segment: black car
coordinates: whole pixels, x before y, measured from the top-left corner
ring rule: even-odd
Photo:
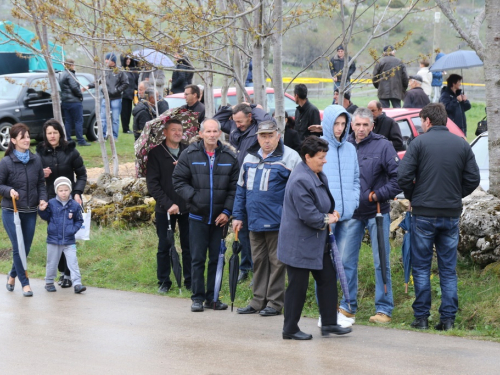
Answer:
[[[0,75],[0,150],[3,151],[7,149],[10,140],[9,133],[11,126],[19,122],[26,124],[30,129],[30,135],[32,139],[40,140],[43,138],[42,129],[44,123],[49,119],[53,118],[53,114],[50,83],[46,72],[35,73],[25,73]],[[89,92],[83,92],[83,114],[84,118],[83,127],[83,131],[89,141],[93,141],[97,140],[97,125],[95,113],[95,103],[94,99]],[[81,84],[85,86],[94,81],[94,75],[83,73],[76,73],[76,77]]]

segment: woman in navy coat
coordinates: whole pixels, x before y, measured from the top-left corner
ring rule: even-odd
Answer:
[[[334,211],[335,203],[328,186],[328,181],[322,170],[325,163],[328,146],[327,142],[315,136],[310,136],[304,140],[301,147],[300,154],[303,161],[295,167],[290,177],[286,188],[278,244],[278,259],[287,266],[288,286],[285,296],[285,305],[283,339],[308,340],[312,339],[312,335],[302,332],[298,326],[306,296],[309,276],[311,272],[317,284],[317,293],[319,308],[322,319],[321,331],[323,336],[327,336],[331,333],[338,334],[345,334],[351,332],[351,328],[343,328],[337,324],[337,298],[336,273],[329,254],[327,243],[329,225],[337,222],[339,218],[339,213]]]

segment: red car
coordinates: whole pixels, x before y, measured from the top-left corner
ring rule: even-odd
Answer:
[[[423,133],[423,130],[421,126],[421,120],[419,116],[421,109],[416,109],[402,108],[396,109],[390,108],[392,109],[383,109],[386,115],[394,119],[400,127],[404,144],[408,145],[409,141]],[[467,140],[464,134],[461,130],[453,121],[448,118],[446,125],[450,132]],[[398,156],[402,159],[406,151],[398,151]]]
[[[186,104],[183,92],[166,96],[165,99],[168,103],[170,108],[175,108]],[[289,116],[293,117],[297,106],[294,97],[289,94],[285,93],[285,110]],[[274,88],[266,88],[268,112],[272,115],[275,109],[275,105]],[[228,89],[228,93],[227,96],[229,105],[233,105],[237,104],[236,95],[236,88],[233,87]],[[221,89],[215,89],[213,90],[215,106],[216,110],[221,104]],[[250,97],[254,97],[254,87],[247,87],[246,89]]]

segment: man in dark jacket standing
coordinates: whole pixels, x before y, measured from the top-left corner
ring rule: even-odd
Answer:
[[[342,80],[342,76],[344,68],[345,54],[344,47],[341,45],[337,47],[337,53],[330,60],[330,71],[333,78],[334,84],[334,91],[339,88]],[[355,62],[353,60],[349,67],[346,80],[346,87],[349,87],[350,83],[351,75],[355,72],[356,68]],[[351,57],[348,57],[348,61],[351,62]]]
[[[241,103],[232,107],[228,106],[223,107],[215,114],[214,118],[220,122],[224,133],[229,134],[229,140],[232,146],[236,148],[239,168],[243,165],[243,161],[247,154],[249,148],[255,144],[257,140],[256,135],[258,124],[264,121],[275,121],[272,117],[261,108],[255,105],[246,103]],[[239,282],[246,280],[253,267],[251,255],[250,240],[247,224],[245,222],[240,231],[239,237],[242,248],[241,253],[240,273],[238,279]]]
[[[158,99],[158,93],[152,85],[146,89],[145,94],[145,99],[141,99],[140,103],[135,106],[132,113],[134,118],[133,127],[135,140],[137,140],[141,134],[143,130],[146,123],[157,117],[156,109],[158,109],[158,114],[162,114],[169,109],[168,103],[162,98]]]
[[[423,108],[430,103],[429,96],[423,91],[422,86],[423,78],[419,75],[410,76],[409,84],[410,88],[411,89],[407,91],[404,99],[404,103],[403,108]]]
[[[127,76],[129,84],[125,91],[123,93],[122,99],[121,122],[123,133],[128,134],[134,134],[130,129],[130,121],[132,113],[135,91],[138,90],[139,72],[137,65],[137,61],[133,59],[129,56],[121,56],[121,62],[122,68]]]
[[[445,106],[448,117],[462,130],[465,135],[467,135],[467,125],[465,112],[471,109],[471,105],[465,94],[463,94],[461,88],[462,80],[462,76],[455,74],[451,74],[447,80],[447,85],[442,89],[439,101],[441,103]]]
[[[190,243],[192,262],[192,312],[200,312],[207,308],[218,310],[227,309],[227,305],[218,300],[214,302],[214,290],[218,256],[223,231],[232,213],[239,171],[238,161],[235,154],[218,140],[222,133],[220,123],[213,119],[206,119],[201,125],[199,134],[202,139],[191,144],[181,155],[173,174],[173,183],[175,190],[189,205],[189,219]],[[207,249],[209,257],[206,290],[204,278]]]
[[[62,74],[59,82],[61,90],[61,107],[64,118],[64,122],[67,140],[70,141],[73,128],[77,139],[79,146],[88,146],[92,145],[84,140],[83,135],[83,107],[82,103],[83,99],[82,91],[78,82],[76,79],[75,64],[73,59],[66,59],[65,64],[65,70]]]
[[[361,245],[365,232],[367,227],[370,235],[375,268],[375,306],[376,314],[370,317],[369,321],[375,323],[390,323],[394,305],[393,301],[390,265],[390,246],[389,239],[390,217],[390,205],[388,201],[393,199],[400,191],[397,182],[397,174],[399,159],[393,146],[386,138],[373,132],[373,120],[372,113],[366,108],[360,108],[355,112],[352,124],[353,130],[348,139],[356,148],[358,157],[360,176],[360,198],[358,207],[347,224],[347,238],[342,257],[349,288],[350,298],[350,308],[344,297],[340,305],[340,313],[354,320],[357,309],[358,261]],[[386,274],[387,282],[385,292],[378,249],[376,216],[377,212],[377,202],[379,202],[382,216],[387,270]]]
[[[435,244],[441,289],[440,321],[434,328],[438,330],[448,330],[453,328],[458,306],[457,279],[456,268],[459,233],[459,218],[462,212],[462,199],[473,192],[480,182],[479,169],[470,146],[465,140],[449,132],[446,126],[447,118],[446,110],[442,104],[429,104],[420,113],[424,133],[411,142],[398,171],[398,182],[406,197],[412,203],[411,234],[411,258],[412,272],[415,289],[415,299],[413,306],[415,320],[410,326],[419,329],[428,329],[428,319],[430,315],[431,299],[430,273]]]
[[[159,239],[157,257],[157,275],[160,293],[167,293],[171,287],[170,273],[171,269],[169,251],[175,244],[169,242],[168,229],[170,220],[172,231],[175,232],[176,222],[179,227],[184,280],[184,284],[187,289],[191,289],[191,258],[189,244],[189,225],[187,203],[174,191],[172,176],[174,169],[181,154],[188,147],[181,143],[183,132],[182,124],[179,120],[171,119],[165,123],[163,130],[166,139],[161,144],[150,151],[148,155],[146,179],[148,190],[156,202],[155,213],[157,234]]]
[[[129,84],[127,75],[122,71],[118,70],[116,66],[117,56],[113,53],[108,53],[105,57],[105,63],[108,68],[105,72],[105,77],[111,111],[113,137],[117,140],[118,139],[120,118],[122,103],[122,97],[123,93],[127,88]],[[107,137],[106,107],[104,94],[101,100],[101,120],[104,138]],[[96,84],[95,82],[88,85],[86,89],[95,88]],[[101,84],[102,80],[98,80],[98,84]]]
[[[196,85],[190,84],[185,87],[184,92],[184,96],[187,104],[181,107],[189,110],[195,112],[199,113],[198,120],[199,124],[201,124],[205,117],[205,108],[204,104],[200,102],[201,93],[200,88]]]
[[[401,60],[394,56],[395,52],[394,46],[388,46],[384,47],[383,52],[384,56],[379,60],[375,66],[372,79],[374,87],[378,89],[378,97],[384,108],[390,108],[391,104],[393,108],[401,108],[401,102],[404,98],[405,92],[408,86],[408,77],[406,67]]]
[[[299,134],[301,142],[308,136],[313,135],[321,136],[322,132],[313,132],[309,130],[309,127],[313,125],[320,125],[321,123],[319,109],[309,102],[307,95],[308,91],[306,85],[302,84],[297,84],[294,89],[295,102],[298,104],[295,114],[295,129]]]
[[[180,69],[174,71],[170,80],[171,84],[171,90],[172,94],[184,92],[186,86],[192,84],[194,73],[189,71],[194,70],[194,69],[190,61],[186,56],[182,56],[180,52],[175,54],[177,61],[176,69]]]
[[[400,127],[396,121],[392,118],[387,116],[382,107],[381,103],[374,100],[369,102],[367,107],[372,113],[374,120],[374,127],[373,132],[377,134],[381,135],[388,139],[393,145],[396,151],[404,151],[405,149]]]

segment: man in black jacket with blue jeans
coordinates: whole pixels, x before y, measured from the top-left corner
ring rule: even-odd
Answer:
[[[175,190],[189,205],[189,218],[190,246],[192,261],[192,302],[191,311],[200,312],[207,308],[219,310],[227,309],[227,305],[218,300],[214,302],[214,288],[218,256],[223,230],[227,224],[232,212],[239,173],[238,161],[234,152],[227,146],[222,144],[218,139],[222,133],[220,123],[213,119],[206,119],[201,125],[199,134],[202,139],[191,144],[181,155],[173,174],[173,182]],[[204,279],[207,247],[209,258],[206,290]]]
[[[424,133],[411,142],[398,170],[398,184],[412,204],[411,233],[411,260],[412,272],[415,288],[415,299],[413,306],[415,320],[410,326],[419,329],[428,329],[428,319],[430,315],[431,301],[430,271],[432,262],[434,244],[436,249],[441,290],[440,322],[434,328],[438,330],[448,330],[453,328],[458,306],[457,279],[456,268],[459,233],[459,220],[462,210],[462,199],[473,192],[480,182],[479,170],[470,146],[466,140],[449,132],[446,126],[447,114],[444,105],[432,103],[422,109],[420,116]]]

